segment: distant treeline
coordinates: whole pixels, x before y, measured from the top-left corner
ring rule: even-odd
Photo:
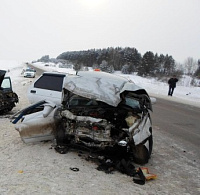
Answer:
[[[57,59],[61,60],[65,60],[69,61],[73,63],[75,67],[75,69],[79,69],[83,66],[88,67],[98,68],[106,72],[121,71],[125,74],[129,74],[136,71],[138,75],[145,76],[154,76],[163,75],[167,76],[175,73],[176,70],[175,65],[175,61],[172,56],[160,54],[160,55],[154,53],[148,50],[143,56],[139,53],[137,49],[128,47],[124,48],[119,47],[113,48],[114,47],[109,47],[104,49],[93,49],[82,51],[71,51],[65,52],[59,55]]]
[[[71,51],[65,52],[61,54],[56,58],[49,58],[49,55],[42,56],[42,57],[36,61],[46,62],[45,63],[51,62],[56,63],[61,62],[65,66],[73,64],[73,68],[76,70],[84,69],[85,70],[89,67],[100,69],[102,71],[109,72],[120,71],[125,74],[135,73],[140,76],[148,76],[160,78],[166,78],[175,74],[175,75],[179,77],[184,74],[192,76],[200,79],[200,59],[197,61],[190,57],[187,58],[184,64],[180,64],[176,63],[172,56],[167,54],[166,55],[154,53],[151,51],[147,51],[143,56],[139,53],[137,49],[128,47],[123,48],[119,47],[114,48],[112,47],[102,49],[93,49],[81,51]]]

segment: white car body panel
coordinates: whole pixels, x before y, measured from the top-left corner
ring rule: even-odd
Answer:
[[[139,125],[137,129],[135,129],[133,138],[135,145],[141,144],[140,143],[151,135],[150,131],[149,130],[152,125],[149,117],[148,116],[147,114],[143,119]]]
[[[51,90],[46,90],[38,88],[37,89],[32,86],[28,89],[28,91],[27,95],[30,103],[32,104],[42,100],[51,101],[57,104],[57,105],[61,105],[62,93],[62,92],[55,91]]]
[[[57,104],[57,105],[61,105],[62,93],[63,84],[65,79],[66,74],[63,73],[45,72],[30,86],[27,92],[27,95],[30,103],[32,104],[37,102],[43,100],[51,101]],[[52,89],[50,88],[52,87],[48,85],[54,85],[54,83],[57,88],[56,90]],[[43,85],[39,86],[37,86],[37,83],[42,82],[42,79],[44,79]],[[60,82],[52,81],[55,78],[60,78],[59,81]],[[46,78],[43,77],[47,76],[46,77]],[[49,87],[50,89],[48,89]],[[52,76],[49,76],[50,75]]]
[[[21,137],[22,140],[26,143],[31,143],[43,141],[48,140],[53,140],[54,138],[53,132],[55,129],[55,123],[56,121],[54,117],[56,110],[57,112],[57,107],[51,102],[45,103],[43,111],[40,111],[35,113],[29,114],[23,117],[22,122],[16,125],[15,128],[19,133]]]

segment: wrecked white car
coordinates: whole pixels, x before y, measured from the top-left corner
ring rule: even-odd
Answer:
[[[77,75],[67,75],[63,89],[62,104],[61,108],[52,102],[42,101],[32,105],[18,113],[14,115],[12,121],[15,125],[16,130],[18,130],[23,141],[27,143],[32,142],[56,139],[58,145],[72,144],[102,150],[107,149],[111,150],[115,147],[115,153],[119,150],[129,153],[133,156],[134,161],[140,163],[147,163],[152,151],[153,140],[152,135],[152,125],[149,110],[152,110],[151,100],[146,91],[125,78],[114,75],[108,73],[100,72],[84,71],[86,72],[78,72]]]

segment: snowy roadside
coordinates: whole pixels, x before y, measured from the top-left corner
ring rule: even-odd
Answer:
[[[194,99],[192,98],[188,100],[189,99],[186,99],[178,97],[175,95],[173,97],[165,95],[157,94],[153,93],[150,93],[148,94],[152,97],[164,99],[166,100],[175,102],[184,104],[200,108],[200,103],[196,98]]]
[[[18,132],[14,130],[14,125],[10,123],[9,119],[5,117],[0,117],[0,146],[1,150],[0,157],[0,170],[1,174],[0,181],[0,194],[4,195],[11,194],[53,194],[110,194],[124,194],[163,195],[167,194],[182,195],[196,195],[200,193],[200,166],[199,162],[200,158],[200,152],[196,153],[192,150],[192,146],[164,133],[160,131],[158,127],[154,127],[154,147],[152,157],[146,167],[148,167],[151,173],[157,174],[158,179],[147,182],[143,186],[133,183],[132,178],[116,171],[112,174],[106,174],[95,169],[98,166],[94,163],[86,160],[87,152],[78,157],[78,151],[72,151],[62,155],[58,153],[51,147],[52,143],[50,142],[34,144],[24,144],[21,140]],[[12,114],[29,104],[27,98],[26,93],[27,89],[34,79],[23,78],[21,75],[21,68],[13,70],[8,74],[14,77],[13,82],[14,91],[20,96],[20,103],[13,109]],[[79,168],[79,172],[73,172],[69,167],[75,167]],[[169,142],[172,145],[169,147]],[[140,166],[135,164],[136,167]]]
[[[155,79],[143,78],[139,76],[135,75],[127,75],[119,73],[121,72],[115,71],[117,72],[113,73],[121,76],[126,77],[134,82],[139,86],[144,88],[151,96],[177,102],[194,106],[199,107],[200,107],[200,87],[195,87],[189,86],[188,82],[192,79],[185,76],[185,77],[177,83],[177,87],[175,88],[174,93],[172,97],[167,96],[168,88],[168,84],[166,83],[160,82]],[[27,65],[20,62],[10,61],[4,61],[0,60],[1,69],[9,70],[10,71],[6,73],[9,77],[10,75],[13,82],[17,82],[22,78],[16,75],[21,75],[20,74],[22,70],[22,69],[26,67]],[[45,66],[45,63],[38,62],[31,65],[50,72],[53,71],[59,72],[63,72],[71,74],[75,74],[75,70],[68,68],[59,68],[58,65],[52,64],[54,63],[49,63],[48,66]],[[31,82],[34,80],[32,79],[29,81]],[[16,73],[17,70],[17,74]]]
[[[123,77],[126,77],[131,80],[139,86],[144,88],[152,97],[165,99],[171,101],[177,102],[190,105],[197,107],[200,107],[200,87],[184,86],[188,81],[189,78],[186,77],[179,82],[178,83],[176,88],[172,97],[167,95],[168,91],[168,84],[166,83],[160,82],[155,79],[151,78],[151,79],[147,78],[143,78],[139,76],[135,75],[128,75],[122,74],[118,71],[117,71],[113,74],[116,74]],[[33,66],[40,68],[46,71],[52,71],[63,72],[71,74],[75,74],[75,72],[73,69],[65,68],[59,68],[54,64],[49,64],[49,66],[45,66],[44,63],[37,62],[39,63],[34,63]]]

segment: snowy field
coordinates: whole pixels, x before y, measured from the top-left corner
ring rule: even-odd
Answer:
[[[144,165],[149,168],[150,172],[159,176],[156,180],[149,181],[143,186],[133,183],[132,178],[116,171],[112,174],[107,174],[96,170],[97,164],[85,160],[86,154],[79,156],[77,151],[71,151],[66,154],[62,154],[56,153],[52,146],[51,142],[32,144],[26,144],[21,141],[19,134],[14,128],[14,126],[9,120],[9,115],[0,116],[0,147],[1,151],[0,156],[0,195],[19,195],[24,194],[41,195],[61,195],[65,194],[98,195],[125,194],[152,195],[166,195],[170,194],[177,195],[196,195],[200,194],[200,170],[199,155],[198,149],[193,150],[192,145],[176,139],[171,135],[159,130],[159,127],[153,126],[154,142],[153,154],[148,164]],[[147,79],[132,75],[126,75],[138,85],[146,89],[152,96],[161,97],[175,101],[183,102],[194,105],[200,106],[200,87],[190,87],[178,85],[172,97],[167,97],[168,87],[166,83],[159,82],[153,79]],[[29,85],[35,80],[31,78],[24,78],[21,74],[25,64],[14,62],[5,62],[0,62],[0,69],[9,70],[7,73],[11,78],[13,82],[13,88],[19,97],[19,103],[13,110],[11,115],[30,104],[29,103],[26,95]],[[34,65],[49,71],[57,71],[73,73],[74,71],[70,69],[60,69],[50,66],[44,68],[44,64],[39,63]],[[76,172],[71,171],[69,167],[78,167],[80,171]]]

